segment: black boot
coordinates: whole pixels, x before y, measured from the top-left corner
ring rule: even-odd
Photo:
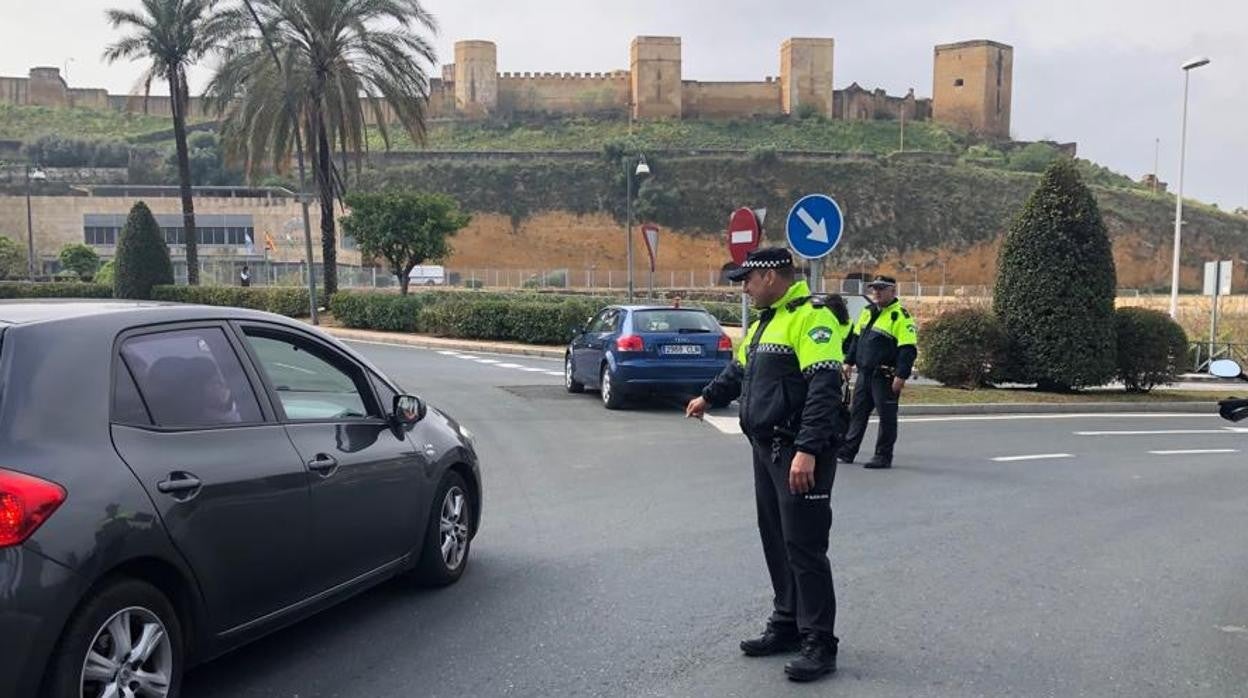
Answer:
[[[887,456],[875,455],[868,463],[864,464],[864,468],[873,469],[887,469],[892,467],[892,460],[891,456]]]
[[[837,455],[838,460],[843,463],[852,464],[855,458],[856,454],[851,453],[844,451],[840,451]]]
[[[801,637],[795,626],[786,627],[769,624],[761,636],[745,640],[740,643],[740,649],[746,656],[759,657],[798,651],[800,647]]]
[[[824,637],[816,633],[811,633],[803,639],[800,652],[800,657],[786,664],[785,671],[790,680],[801,682],[811,681],[836,671],[837,647],[837,639]]]

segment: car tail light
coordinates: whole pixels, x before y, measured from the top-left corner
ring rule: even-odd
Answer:
[[[731,352],[733,349],[733,344],[731,338],[726,334],[719,337],[718,350]]]
[[[32,476],[0,469],[0,548],[15,546],[26,540],[66,499],[66,492],[61,486]]]
[[[645,351],[644,342],[641,336],[635,335],[626,335],[621,337],[617,341],[617,350],[623,352],[640,352]]]

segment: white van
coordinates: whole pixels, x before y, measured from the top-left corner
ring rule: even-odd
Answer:
[[[426,286],[445,285],[446,280],[444,267],[439,265],[429,265],[425,266],[415,266],[409,274],[409,285]]]

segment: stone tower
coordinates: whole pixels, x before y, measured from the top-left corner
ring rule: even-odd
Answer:
[[[483,41],[460,41],[455,44],[454,82],[456,110],[463,115],[471,117],[479,117],[487,115],[495,111],[498,105],[498,87],[497,48],[493,42]]]
[[[830,38],[790,38],[783,43],[781,49],[781,96],[783,113],[791,115],[797,114],[800,106],[812,105],[821,116],[833,118],[834,93],[833,82],[834,40]]]
[[[995,41],[977,40],[936,46],[934,62],[934,81],[932,103],[933,121],[996,138],[1008,138],[1010,133],[1012,82],[1012,47]]]
[[[631,97],[633,116],[640,119],[651,118],[680,118],[682,114],[682,98],[683,94],[681,52],[681,41],[679,37],[659,37],[639,36],[633,40],[630,51]]]
[[[55,67],[34,67],[29,72],[29,104],[37,106],[52,107],[65,107],[70,106],[67,84],[60,73],[60,69]]]

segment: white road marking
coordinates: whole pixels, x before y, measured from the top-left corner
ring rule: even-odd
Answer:
[[[458,356],[461,352],[449,350],[441,350],[436,353],[447,356]]]
[[[1248,627],[1228,625],[1229,626],[1218,626],[1219,630],[1226,633],[1237,634],[1243,634],[1248,633]]]
[[[564,372],[560,371],[546,371],[544,372],[548,375],[563,377],[564,376]]]
[[[547,373],[546,369],[529,367],[520,367],[520,370],[527,372],[532,372]]]
[[[1190,449],[1188,450],[1158,450],[1148,451],[1153,455],[1190,455],[1213,454],[1239,453],[1238,449]]]
[[[479,357],[473,355],[461,354],[454,357],[457,358],[467,360],[476,361]]]
[[[1194,418],[1217,417],[1217,414],[1171,413],[1079,413],[1033,414],[1020,413],[1016,414],[928,416],[902,417],[898,421],[910,423],[937,422],[1046,420],[1099,419]],[[1025,406],[1019,407],[1025,411]]]
[[[996,462],[1009,462],[1037,460],[1074,458],[1073,454],[1059,453],[1054,454],[1039,454],[1001,457],[997,457],[990,459]]]
[[[1224,429],[1173,429],[1169,430],[1133,430],[1111,431],[1077,431],[1073,434],[1080,436],[1144,436],[1167,435],[1236,435],[1242,433],[1236,430]]]
[[[516,369],[523,368],[519,365],[510,363],[498,363],[496,367],[503,368],[512,369]]]
[[[475,361],[482,364],[499,364],[500,362],[494,359],[486,359],[477,358]]]

